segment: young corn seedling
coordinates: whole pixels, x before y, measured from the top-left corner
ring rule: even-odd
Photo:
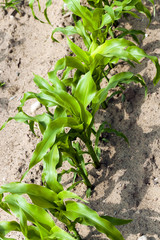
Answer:
[[[127,30],[124,28],[117,28],[118,22],[124,14],[129,14],[136,18],[140,17],[132,10],[136,10],[141,13],[145,14],[148,18],[150,23],[151,19],[151,14],[149,10],[143,5],[141,0],[133,1],[129,0],[119,1],[88,1],[89,4],[91,4],[91,8],[80,5],[80,0],[73,1],[75,0],[64,0],[65,4],[67,5],[68,9],[74,13],[73,17],[75,22],[75,26],[68,26],[64,28],[57,28],[52,32],[52,38],[55,42],[57,40],[53,36],[55,32],[59,31],[66,35],[71,35],[76,34],[80,35],[83,39],[86,46],[89,49],[91,42],[94,41],[100,44],[104,43],[106,39],[110,36],[113,38],[116,37],[115,30],[122,31],[123,36],[127,35],[131,35],[136,42],[139,43],[139,41],[136,35],[140,34],[144,35],[144,32],[137,30]],[[82,19],[77,21],[76,15]],[[155,2],[151,1],[153,4]],[[122,35],[117,36],[121,37]]]
[[[118,219],[107,216],[100,217],[95,211],[83,204],[75,201],[75,199],[83,201],[80,197],[73,193],[64,190],[62,186],[56,181],[56,177],[52,174],[52,182],[48,177],[45,176],[47,184],[49,188],[36,185],[37,184],[15,183],[10,183],[5,185],[0,188],[0,207],[9,214],[13,213],[19,220],[19,223],[15,221],[8,222],[4,221],[0,221],[0,239],[11,239],[5,237],[9,232],[14,231],[22,232],[26,240],[54,239],[58,239],[62,240],[66,239],[71,240],[75,239],[80,240],[82,239],[76,229],[76,224],[79,223],[83,225],[92,226],[96,228],[100,232],[105,234],[109,239],[116,240],[122,240],[124,239],[120,232],[115,227],[115,225],[122,225],[131,222],[131,220],[126,220]],[[53,217],[65,225],[69,232],[63,230],[55,224]],[[27,193],[33,204],[27,202],[23,195]],[[4,193],[11,193],[4,197]],[[30,221],[32,224],[27,225]]]
[[[132,10],[136,10],[139,13],[145,14],[149,20],[149,24],[151,20],[151,14],[148,8],[143,4],[142,0],[135,0],[114,1],[103,0],[105,1],[100,0],[100,1],[95,0],[88,1],[89,6],[87,7],[80,5],[80,0],[63,0],[66,7],[71,11],[72,11],[75,22],[75,26],[70,26],[63,28],[57,28],[52,32],[52,37],[55,41],[57,40],[53,38],[53,34],[58,31],[60,31],[67,35],[79,34],[83,39],[88,49],[91,41],[98,36],[100,43],[103,43],[109,35],[113,38],[115,35],[115,28],[117,27],[119,19],[121,19],[123,15],[130,15],[136,18],[141,18]],[[140,34],[144,35],[144,32],[137,30],[127,30],[124,28],[117,28],[118,31],[122,31],[123,36],[127,35],[131,35],[136,42],[139,43],[139,41],[136,35]],[[50,20],[47,14],[47,9],[54,3],[50,0],[46,1],[44,15],[48,23],[52,25]],[[44,22],[37,17],[34,11],[34,6],[35,0],[30,0],[29,5],[31,8],[34,18],[44,23]],[[80,21],[76,21],[76,15],[82,19]],[[39,9],[41,12],[41,7],[39,1],[35,1],[38,3]],[[153,4],[154,6],[154,0],[149,0]]]
[[[5,0],[1,2],[0,3],[0,7],[3,7],[5,9],[10,8],[14,8],[18,13],[19,11],[17,7],[21,2],[21,0]]]

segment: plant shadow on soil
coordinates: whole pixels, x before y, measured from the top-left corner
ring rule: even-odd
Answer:
[[[153,174],[158,168],[155,157],[151,150],[150,146],[156,141],[160,140],[160,127],[155,125],[149,133],[144,133],[142,128],[138,126],[136,122],[141,113],[141,106],[144,101],[144,96],[142,90],[134,87],[134,89],[129,89],[128,92],[133,91],[135,94],[131,101],[127,100],[124,102],[122,109],[110,106],[108,109],[112,126],[125,134],[128,138],[130,143],[130,147],[121,139],[117,137],[111,137],[108,150],[102,152],[101,170],[101,174],[96,173],[95,169],[91,170],[90,173],[95,179],[95,189],[93,192],[93,198],[89,199],[91,207],[99,211],[103,210],[104,214],[126,219],[133,219],[133,222],[129,224],[119,228],[124,234],[125,238],[131,234],[137,234],[139,233],[144,234],[148,233],[152,235],[157,234],[160,238],[160,231],[158,228],[160,222],[153,219],[159,217],[159,213],[156,212],[144,207],[139,207],[143,201],[143,199],[147,193],[149,187],[152,182]],[[124,120],[124,114],[125,110],[128,114],[130,119]],[[110,146],[112,149],[114,145],[114,153],[111,158]],[[157,87],[151,90],[151,92],[156,91]],[[101,197],[100,195],[99,191],[104,194]],[[92,236],[88,235],[86,239]],[[98,237],[93,239],[102,239]],[[101,187],[105,189],[101,191]],[[156,238],[149,238],[153,240]],[[93,200],[94,197],[97,200]]]
[[[118,228],[122,233],[125,239],[129,237],[132,234],[150,235],[149,240],[158,240],[153,236],[157,235],[160,240],[160,231],[159,227],[160,223],[159,219],[159,213],[150,208],[143,203],[143,199],[147,197],[147,190],[154,185],[153,181],[156,172],[160,173],[160,169],[157,163],[157,159],[158,155],[155,156],[152,145],[156,143],[156,151],[159,151],[160,147],[159,138],[160,140],[160,122],[153,121],[153,125],[149,126],[150,130],[145,132],[137,123],[140,117],[143,112],[141,111],[142,105],[146,99],[144,96],[144,89],[131,84],[125,93],[125,101],[123,104],[120,98],[113,100],[105,111],[99,111],[99,116],[101,113],[101,121],[109,121],[113,128],[122,132],[126,135],[130,143],[130,147],[121,139],[117,137],[109,137],[110,143],[105,145],[101,143],[103,146],[100,174],[94,168],[89,172],[95,178],[95,188],[92,195],[93,197],[89,200],[90,206],[97,211],[103,211],[107,215],[127,219],[133,219],[133,221],[127,225]],[[150,63],[150,72],[144,72],[144,77],[147,84],[148,90],[147,98],[152,98],[152,94],[155,94],[155,99],[160,100],[159,84],[154,86],[152,80],[154,75],[152,75],[154,66],[150,61],[145,59],[142,63],[134,69],[130,67],[129,71],[139,73],[145,69]],[[160,40],[154,40],[143,44],[142,48],[149,54],[159,57],[159,55],[153,52],[160,47]],[[160,28],[158,13],[160,13],[160,7],[156,6],[156,16],[149,27],[149,30],[155,30]],[[140,29],[144,31],[147,25],[147,20],[137,26],[137,21],[131,21],[132,29]],[[94,235],[93,239],[107,239],[98,235],[99,232],[92,230],[85,239],[89,239]],[[150,199],[149,205],[158,203],[158,196],[155,189],[155,198]],[[152,100],[152,106],[148,106],[148,114],[152,116],[152,109],[154,112],[154,104],[159,105]],[[110,149],[114,148],[114,152],[111,153]],[[106,145],[108,145],[107,150],[104,150]],[[160,111],[160,107],[159,106],[157,111]],[[96,122],[100,122],[98,118]],[[126,113],[128,117],[126,118]]]

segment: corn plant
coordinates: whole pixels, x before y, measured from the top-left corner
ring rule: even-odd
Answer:
[[[5,9],[10,8],[14,8],[18,13],[19,11],[17,7],[21,2],[21,0],[5,0],[1,2],[0,3],[0,7],[3,7]]]
[[[4,87],[5,85],[5,83],[4,82],[0,82],[0,87]]]
[[[77,239],[79,240],[82,239],[76,229],[76,224],[78,223],[89,226],[94,226],[99,232],[103,233],[108,237],[113,240],[124,240],[121,234],[115,227],[115,225],[121,225],[129,223],[132,220],[125,220],[113,218],[108,216],[104,216],[100,217],[96,212],[84,204],[78,202],[73,199],[84,201],[80,197],[73,193],[64,190],[62,186],[58,183],[52,175],[52,178],[55,184],[57,183],[57,188],[53,187],[53,182],[46,180],[50,189],[45,187],[39,186],[35,184],[17,183],[10,183],[5,185],[0,188],[0,207],[5,211],[10,214],[12,213],[19,219],[19,223],[15,221],[8,222],[6,221],[0,221],[0,239],[6,240],[7,239],[11,239],[5,237],[9,232],[14,231],[22,232],[26,240],[55,239],[59,239],[61,240],[66,239],[70,240]],[[68,228],[68,232],[63,230],[55,224],[53,217],[62,223]],[[21,195],[27,194],[31,200],[32,204],[27,202],[27,200]],[[4,193],[11,193],[4,197]],[[29,221],[31,224],[27,225]]]
[[[139,13],[145,14],[148,19],[150,24],[151,18],[151,14],[148,8],[144,5],[142,0],[127,0],[119,1],[98,0],[100,1],[95,0],[87,1],[90,6],[87,7],[80,5],[80,0],[63,0],[66,5],[70,11],[72,11],[74,19],[76,20],[76,16],[80,17],[83,20],[74,25],[76,27],[70,26],[63,28],[57,28],[54,30],[52,36],[56,31],[60,31],[66,34],[70,35],[77,33],[83,37],[87,37],[89,41],[88,35],[88,31],[91,33],[93,38],[98,35],[100,41],[103,43],[106,38],[108,34],[112,37],[114,36],[114,29],[118,24],[119,19],[123,16],[130,15],[135,18],[141,18],[132,10],[136,10]],[[133,30],[129,31],[123,28],[119,28],[116,30],[122,31],[124,35],[131,35],[135,41],[139,43],[139,41],[136,35],[139,34],[145,35],[143,34],[145,33],[139,30]],[[36,0],[30,0],[29,5],[31,8],[34,18],[44,23],[44,21],[40,20],[36,15],[34,11],[34,4],[36,1],[41,12],[41,8],[39,0],[35,1]],[[48,23],[52,25],[50,20],[47,14],[47,9],[53,4],[53,0],[47,0],[45,5],[44,15]],[[153,4],[154,6],[154,0],[149,0]],[[86,41],[86,45],[90,44]],[[80,27],[78,30],[76,25],[78,25],[78,29]],[[84,32],[84,26],[86,29]]]
[[[113,38],[115,37],[115,30],[123,31],[123,36],[127,35],[131,35],[135,41],[139,43],[138,39],[136,35],[140,34],[144,35],[144,32],[137,30],[127,30],[124,28],[117,28],[118,22],[124,14],[129,14],[136,18],[140,17],[132,10],[136,10],[140,13],[145,14],[148,18],[150,24],[151,18],[151,14],[149,10],[143,4],[141,0],[137,0],[111,1],[109,4],[109,1],[88,1],[93,8],[88,8],[84,6],[80,5],[80,0],[64,0],[65,4],[67,5],[68,9],[74,13],[75,26],[70,26],[63,28],[56,28],[52,33],[52,38],[54,41],[53,34],[58,31],[59,31],[67,35],[78,34],[85,40],[86,47],[89,48],[91,41],[98,41],[101,45],[106,40],[109,35]],[[77,22],[76,16],[80,17],[82,19]],[[151,1],[153,4],[155,2]],[[118,36],[121,37],[121,35]]]

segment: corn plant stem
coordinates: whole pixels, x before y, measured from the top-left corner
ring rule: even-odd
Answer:
[[[76,229],[75,227],[72,231],[73,231],[74,237],[76,237],[77,240],[82,240],[82,239]]]
[[[78,154],[74,148],[70,146],[70,149],[69,150],[67,149],[64,151],[64,148],[63,151],[65,152],[66,152],[69,157],[70,157],[77,168],[80,176],[81,176],[84,181],[84,182],[87,187],[88,188],[92,188],[92,185],[89,180],[84,170],[81,165],[81,159],[80,161],[79,156]]]
[[[94,150],[92,146],[91,142],[87,142],[85,143],[88,149],[88,151],[92,158],[94,163],[95,168],[98,168],[96,169],[100,168],[100,163]]]
[[[81,139],[85,144],[88,149],[88,151],[90,155],[91,156],[94,163],[94,167],[97,169],[100,168],[100,163],[96,154],[92,145],[92,143],[90,139],[89,140],[87,136],[83,134],[84,135],[80,136]]]
[[[104,101],[101,105],[103,109],[106,109],[107,107],[107,103]]]
[[[76,162],[78,162],[78,164],[76,164],[77,167],[81,177],[83,178],[84,182],[88,188],[92,188],[92,185],[89,180],[83,169],[79,163],[79,161],[77,161],[79,157],[77,153],[75,156]]]

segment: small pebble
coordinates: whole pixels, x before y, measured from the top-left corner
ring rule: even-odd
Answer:
[[[68,37],[71,39],[69,40],[74,40],[74,37],[72,36]]]
[[[146,39],[148,36],[147,32],[145,35]]]
[[[38,101],[37,101],[31,105],[30,109],[31,113],[35,113],[35,111],[39,109],[41,106],[40,102]]]
[[[154,178],[154,180],[153,180],[155,185],[158,184],[158,178]]]
[[[13,15],[11,15],[10,18],[11,22],[12,21],[15,19]]]
[[[67,5],[68,4],[64,4],[64,11],[67,11],[68,10]]]
[[[4,178],[3,176],[3,182],[7,181],[6,180],[5,176]]]
[[[140,237],[139,236],[138,240],[147,240],[147,237],[144,235]]]
[[[15,95],[13,96],[8,100],[11,101],[17,97]]]

